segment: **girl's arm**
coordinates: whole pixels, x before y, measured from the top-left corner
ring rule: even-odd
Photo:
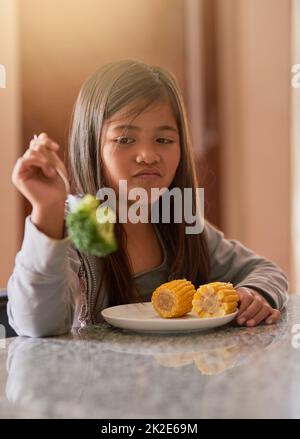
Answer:
[[[68,238],[60,239],[51,238],[39,230],[33,223],[29,215],[25,222],[25,232],[22,247],[16,256],[14,270],[8,282],[8,312],[9,322],[18,335],[24,336],[37,337],[56,335],[68,332],[72,327],[74,316],[76,297],[79,293],[80,285],[78,274],[80,262],[76,252],[72,247]]]
[[[31,141],[29,147],[17,161],[14,167],[12,175],[12,181],[16,187],[31,204],[33,209],[31,216],[26,218],[25,225],[25,233],[22,247],[16,257],[14,270],[8,282],[8,311],[9,321],[11,325],[19,335],[30,336],[34,337],[61,334],[69,331],[72,326],[77,293],[79,289],[80,282],[78,277],[79,263],[76,252],[72,250],[69,240],[64,238],[65,234],[64,226],[66,190],[61,174],[66,177],[67,173],[64,164],[58,156],[59,145],[48,137],[46,133],[41,133],[38,138]]]
[[[210,282],[217,280],[234,283],[235,288],[246,287],[256,290],[261,295],[265,298],[272,307],[281,310],[287,302],[288,283],[286,275],[279,269],[279,267],[269,260],[263,257],[258,255],[243,245],[239,241],[224,238],[224,234],[206,220],[204,231],[208,243],[211,267]]]

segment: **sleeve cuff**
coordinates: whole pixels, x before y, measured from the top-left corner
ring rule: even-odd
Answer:
[[[70,240],[68,236],[66,236],[66,228],[64,234],[65,238],[58,240],[49,237],[43,233],[32,223],[30,215],[25,218],[25,227],[22,248],[17,257],[23,266],[30,271],[52,275],[57,273],[61,273],[62,269],[67,260],[67,250],[70,244]]]

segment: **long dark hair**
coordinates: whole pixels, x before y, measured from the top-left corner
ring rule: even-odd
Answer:
[[[193,207],[195,213],[196,199],[196,188],[199,187],[196,175],[194,155],[191,142],[189,124],[183,99],[175,77],[172,73],[158,66],[149,65],[137,60],[123,60],[107,64],[98,70],[84,82],[75,104],[70,132],[69,145],[69,171],[71,179],[72,193],[90,193],[96,195],[99,188],[107,186],[101,153],[102,128],[105,121],[118,111],[128,105],[132,105],[132,117],[136,116],[142,112],[151,105],[164,100],[170,104],[176,119],[180,136],[181,159],[171,186],[181,188],[193,188]],[[170,262],[170,278],[186,278],[190,280],[197,286],[201,283],[206,283],[209,275],[209,257],[207,244],[204,234],[185,234],[185,221],[181,223],[172,223],[167,224],[160,222],[157,225],[165,244]],[[115,226],[115,230],[118,241],[118,250],[105,258],[99,258],[99,267],[102,273],[102,280],[109,295],[109,306],[141,301],[141,299],[135,286],[133,275],[126,252],[126,235],[122,225],[117,222]]]

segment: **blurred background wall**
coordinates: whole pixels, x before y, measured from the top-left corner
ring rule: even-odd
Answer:
[[[292,201],[292,234],[291,279],[291,284],[296,291],[300,290],[300,214],[300,174],[299,170],[300,164],[300,123],[300,89],[298,85],[298,88],[292,88],[291,134],[291,143],[292,147],[291,160]],[[300,0],[293,0],[292,5],[292,65],[300,64]]]
[[[222,224],[228,235],[237,237],[248,246],[276,261],[290,276],[291,254],[291,141],[290,137],[291,95],[291,2],[287,0],[217,0],[218,68],[218,87],[220,91],[220,106],[222,181],[221,210],[223,215]]]
[[[135,58],[166,67],[176,75],[188,108],[201,186],[205,187],[206,217],[225,231],[226,236],[240,240],[253,249],[278,263],[290,276],[291,266],[291,192],[290,163],[291,157],[290,124],[291,12],[291,0],[109,0],[0,0],[0,46],[0,63],[6,65],[10,86],[0,92],[0,143],[1,165],[5,168],[1,176],[1,199],[10,200],[11,208],[1,215],[1,264],[0,287],[5,287],[13,265],[13,259],[22,237],[24,218],[30,211],[30,206],[18,197],[10,182],[10,176],[14,160],[26,149],[33,134],[45,131],[62,146],[62,154],[67,145],[67,137],[72,107],[83,80],[102,64],[121,58]]]
[[[5,72],[5,88],[0,88],[0,194],[1,198],[0,207],[0,288],[5,287],[9,274],[12,269],[14,258],[20,244],[21,236],[21,208],[23,201],[21,197],[14,188],[11,182],[11,175],[12,169],[17,157],[21,152],[21,144],[22,140],[21,131],[21,109],[20,88],[19,29],[17,21],[18,12],[16,0],[0,0],[0,64],[4,66]]]

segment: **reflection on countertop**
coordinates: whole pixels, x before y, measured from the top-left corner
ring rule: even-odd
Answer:
[[[295,335],[292,331],[293,325],[300,324],[300,295],[292,295],[281,321],[276,325],[241,328],[233,324],[204,332],[168,335],[140,334],[111,327],[107,323],[74,331],[66,336],[40,339],[18,338],[8,339],[6,348],[0,351],[0,370],[2,374],[7,368],[7,379],[0,396],[0,417],[21,418],[41,417],[70,418],[82,417],[103,418],[297,418],[300,414],[300,348],[291,342]]]

